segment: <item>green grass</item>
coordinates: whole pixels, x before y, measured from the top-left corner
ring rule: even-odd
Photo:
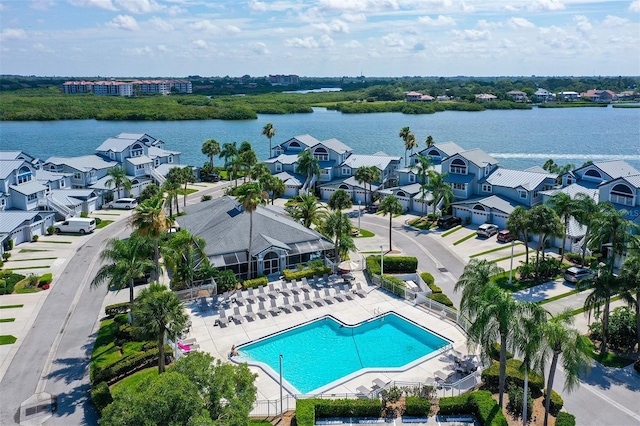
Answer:
[[[124,343],[122,347],[122,354],[119,348],[115,344],[115,332],[118,328],[113,319],[107,319],[102,322],[95,341],[91,361],[93,367],[102,367],[113,363],[123,357],[140,351],[145,342],[140,341]]]
[[[36,269],[46,269],[51,267],[47,265],[40,265],[38,266],[34,266],[19,268],[21,267],[16,268],[12,268],[4,269],[4,271],[11,271],[20,270],[22,271]]]
[[[445,237],[463,228],[461,225],[459,225],[447,231],[442,234],[441,233],[441,237]]]
[[[96,229],[101,229],[114,222],[113,220],[102,220],[101,223],[96,226]]]
[[[496,248],[488,250],[478,253],[471,255],[470,258],[474,258],[477,257],[494,252],[512,248],[511,247],[511,245],[506,245],[504,246],[496,247]],[[522,243],[521,242],[517,242],[516,244],[515,242],[515,246],[522,245]],[[510,258],[510,257],[511,256],[507,257]]]
[[[589,350],[587,354],[593,359],[598,362],[607,367],[620,368],[626,367],[628,365],[632,364],[635,360],[618,355],[614,353],[608,352],[608,351],[601,355],[599,354],[599,350],[593,342],[589,342]]]
[[[0,319],[0,323],[4,323],[13,322],[15,321],[15,318],[2,318],[4,319]]]
[[[186,193],[186,195],[189,195],[199,191],[197,189],[193,189],[187,188],[186,192],[184,189],[183,187],[180,191],[177,191],[179,195],[183,196]]]
[[[207,185],[197,184],[191,184],[191,186],[200,187],[208,188],[208,186]]]
[[[137,372],[132,375],[125,378],[114,384],[111,389],[112,396],[115,398],[119,394],[128,389],[135,389],[140,383],[148,378],[154,378],[158,376],[158,367],[154,366]]]
[[[472,233],[458,240],[453,243],[454,246],[459,244],[476,236],[478,234],[475,232]]]
[[[40,252],[47,252],[52,250],[42,249],[21,249],[19,253],[23,253]]]
[[[0,309],[6,309],[21,308],[25,305],[23,304],[16,304],[14,305],[0,305]]]
[[[96,211],[94,211],[93,214],[103,216],[114,216],[118,217],[121,215],[114,213],[104,213]]]
[[[16,342],[17,338],[15,336],[9,335],[0,335],[0,345],[12,344]]]
[[[68,241],[47,241],[47,243],[62,244],[71,244],[74,242]]]
[[[48,260],[54,260],[58,258],[56,257],[42,257],[44,258],[40,258],[22,259],[12,259],[12,262],[23,262],[29,261]]]
[[[540,284],[543,282],[533,281],[520,281],[516,278],[516,274],[517,270],[513,269],[512,283],[513,284],[509,285],[509,271],[506,271],[500,274],[498,274],[490,278],[490,281],[495,283],[499,287],[505,291],[514,292],[532,287]]]
[[[492,261],[494,263],[509,259],[511,258],[510,254],[509,256],[506,256],[498,258]],[[514,258],[518,257],[523,256],[527,253],[523,252],[522,253],[518,253],[513,256]]]
[[[375,236],[376,235],[372,232],[365,229],[360,228],[360,232],[359,235],[355,236],[355,238],[367,238]]]
[[[577,289],[565,293],[554,296],[544,300],[540,301],[539,304],[544,304],[561,299],[578,293],[582,291]]]
[[[583,313],[587,310],[585,307],[582,307],[571,311],[571,315],[575,316],[576,315]],[[610,302],[613,303],[613,302],[621,299],[621,296],[617,295],[618,296],[611,297],[611,298]]]
[[[422,230],[428,230],[433,227],[435,226],[435,222],[430,221],[427,217],[418,217],[407,222],[408,225],[416,228]]]
[[[267,420],[261,420],[249,419],[248,426],[272,426],[272,423]]]

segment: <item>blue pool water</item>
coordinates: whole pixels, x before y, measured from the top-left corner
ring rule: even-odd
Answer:
[[[382,370],[399,369],[448,345],[450,342],[395,314],[390,313],[355,326],[344,325],[330,317],[322,318],[301,326],[246,345],[238,347],[242,358],[248,362],[259,362],[267,365],[275,372],[279,372],[279,354],[283,355],[283,378],[301,393],[309,393],[337,380],[363,369]]]

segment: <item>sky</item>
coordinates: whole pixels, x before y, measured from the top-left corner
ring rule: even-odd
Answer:
[[[355,76],[397,77],[406,76],[640,76],[640,0],[613,1],[575,0],[263,0],[0,0],[0,74],[51,76],[153,77],[226,76],[285,74],[314,77]]]

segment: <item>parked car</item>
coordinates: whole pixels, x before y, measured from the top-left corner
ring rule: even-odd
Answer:
[[[439,218],[438,217],[437,225],[439,228],[448,229],[462,224],[462,220],[461,218],[450,215],[446,215]]]
[[[583,280],[588,279],[595,277],[596,273],[592,270],[587,268],[579,267],[570,267],[565,271],[564,275],[564,279],[569,282],[573,283],[577,283]]]
[[[204,182],[219,182],[220,180],[220,176],[217,174],[207,174],[209,175],[205,175],[200,179]]]
[[[499,232],[499,228],[498,226],[493,224],[486,223],[479,226],[476,232],[479,237],[483,237],[488,238],[498,233]]]
[[[374,204],[370,204],[372,205],[369,205],[364,209],[368,212],[372,213],[376,213],[378,210],[379,206]]]
[[[78,233],[82,234],[89,233],[93,232],[96,228],[96,222],[94,218],[76,218],[75,217],[67,219],[64,221],[55,222],[53,226],[54,226],[56,233]]]
[[[504,230],[500,230],[497,235],[497,241],[506,243],[509,242],[513,241],[516,239],[514,235],[511,234],[509,230],[505,229]]]
[[[110,208],[117,209],[122,209],[129,210],[135,208],[138,204],[137,200],[133,198],[122,198],[113,201],[108,204],[109,209]]]

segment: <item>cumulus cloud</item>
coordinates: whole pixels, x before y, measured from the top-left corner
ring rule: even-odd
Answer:
[[[168,32],[173,30],[174,29],[173,25],[165,20],[162,19],[157,17],[154,17],[149,20],[149,22],[154,28],[156,30],[160,32]]]
[[[579,51],[588,47],[588,44],[583,38],[568,34],[564,29],[554,26],[546,28],[540,28],[538,37],[541,42],[551,48],[561,50],[575,54],[579,54]]]
[[[434,19],[429,16],[423,16],[418,18],[418,22],[427,26],[439,27],[442,26],[455,26],[456,22],[453,18],[444,16],[440,15]]]
[[[324,48],[331,47],[333,47],[335,44],[334,40],[329,36],[328,35],[324,35],[320,38],[319,43],[319,45]]]
[[[563,4],[561,0],[537,0],[529,6],[529,10],[536,11],[554,11],[561,10],[565,9],[565,5]]]
[[[491,37],[491,33],[487,30],[468,29],[463,31],[453,30],[452,33],[455,37],[462,40],[475,42],[476,41],[480,41],[489,40]]]
[[[270,52],[267,48],[266,44],[262,42],[254,42],[249,45],[250,50],[255,54],[260,55],[266,55],[270,54]]]
[[[320,9],[328,11],[339,12],[359,12],[363,10],[370,11],[399,10],[399,3],[395,0],[320,0],[318,4]]]
[[[168,52],[171,50],[165,45],[162,44],[157,46],[157,50],[161,52]]]
[[[4,41],[13,40],[19,40],[27,38],[27,34],[23,29],[13,28],[4,28],[0,34],[0,40]]]
[[[130,55],[135,56],[145,57],[152,56],[154,53],[152,49],[148,46],[144,46],[146,47],[130,48],[126,48],[124,51]]]
[[[633,1],[632,1],[629,7],[629,11],[634,12],[640,12],[640,0],[635,0]]]
[[[81,7],[95,7],[107,10],[114,11],[118,10],[111,0],[68,0],[71,5]]]
[[[363,47],[363,45],[357,40],[352,40],[342,45],[346,48],[351,48],[358,49]]]
[[[134,31],[138,29],[138,24],[136,20],[132,16],[126,15],[118,15],[118,16],[111,21],[112,22],[107,23],[108,26],[119,29],[130,31]]]
[[[405,43],[404,40],[400,34],[396,33],[391,33],[382,37],[381,40],[382,44],[383,44],[388,47],[397,48],[401,48],[405,47]]]
[[[51,8],[56,5],[54,1],[52,0],[35,0],[29,3],[29,7],[36,10],[47,10]]]
[[[578,32],[586,36],[588,36],[592,28],[592,26],[587,17],[583,15],[576,15],[573,19],[577,24],[576,28]]]
[[[347,23],[341,20],[336,19],[332,21],[328,24],[324,23],[313,24],[314,27],[324,32],[329,33],[349,33],[349,27]]]
[[[164,6],[159,5],[155,0],[115,0],[117,7],[130,13],[138,14],[151,13],[160,11],[164,9]]]
[[[235,35],[241,33],[241,29],[238,27],[234,25],[228,25],[224,27],[225,33],[229,35]]]
[[[207,49],[209,48],[209,44],[204,40],[200,39],[196,40],[195,39],[192,43],[194,47],[195,47],[198,49],[203,49],[201,50]]]
[[[202,20],[194,23],[191,26],[192,29],[198,32],[215,33],[219,31],[219,29],[215,24],[208,20]]]
[[[483,19],[477,21],[475,29],[480,30],[488,30],[498,28],[500,28],[504,25],[500,22],[489,22]]]
[[[603,21],[603,25],[608,26],[620,26],[625,24],[628,23],[628,19],[623,18],[616,16],[611,15],[607,15]]]
[[[507,23],[510,27],[514,29],[518,29],[535,28],[535,25],[531,22],[524,18],[516,17],[514,17],[509,19]]]
[[[345,21],[349,22],[356,23],[362,23],[367,21],[367,19],[364,13],[345,13],[341,16]]]
[[[316,48],[319,46],[317,42],[314,37],[307,37],[303,38],[296,37],[285,40],[285,45],[292,47],[299,48]]]

